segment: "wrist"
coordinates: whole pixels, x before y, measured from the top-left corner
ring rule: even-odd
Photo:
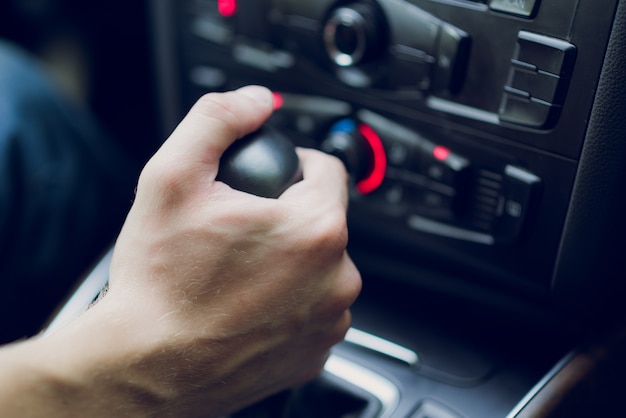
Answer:
[[[120,417],[132,417],[153,416],[164,401],[158,390],[149,380],[142,377],[132,363],[140,356],[147,336],[138,335],[137,330],[131,331],[131,325],[113,317],[111,307],[103,300],[98,305],[64,328],[44,337],[38,337],[4,347],[0,351],[0,367],[3,371],[3,377],[0,381],[0,403],[5,409],[0,415],[7,416],[60,418],[65,417],[87,416],[95,418],[115,416]]]

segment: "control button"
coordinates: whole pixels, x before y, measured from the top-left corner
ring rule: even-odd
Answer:
[[[189,79],[194,85],[204,89],[213,90],[225,89],[228,80],[228,76],[223,69],[206,65],[197,65],[190,69],[189,74]]]
[[[391,88],[413,90],[417,89],[422,91],[429,90],[431,86],[431,74],[437,59],[420,50],[402,45],[395,45],[389,49],[392,57],[391,64],[389,70],[387,85]]]
[[[388,167],[392,167],[398,169],[408,169],[414,164],[414,160],[416,157],[414,148],[408,145],[408,144],[383,138],[383,144],[387,157],[387,163]]]
[[[462,86],[464,80],[469,53],[470,43],[470,38],[467,33],[447,23],[442,23],[437,53],[437,61],[434,86],[435,91],[442,91],[454,94],[458,93]]]
[[[438,190],[426,188],[418,191],[416,195],[416,212],[429,218],[441,220],[451,221],[455,218],[457,211],[457,206],[456,191],[450,188],[437,187]]]
[[[234,38],[234,30],[231,23],[219,17],[211,15],[201,15],[196,17],[191,21],[190,28],[192,34],[203,40],[211,42],[218,45],[222,45],[226,46],[231,44]]]
[[[519,61],[531,64],[537,67],[538,71],[542,71],[557,75],[564,77],[571,75],[576,53],[576,47],[568,42],[556,38],[525,31],[520,31],[518,35],[518,40],[519,50],[516,59]]]
[[[507,85],[504,88],[505,93],[507,93],[513,96],[517,96],[519,98],[530,100],[531,96],[529,92],[527,91],[517,89]]]
[[[446,147],[423,140],[419,147],[419,158],[416,162],[416,171],[426,179],[417,202],[418,209],[421,214],[438,219],[452,220],[461,212],[466,192],[470,164],[468,160],[452,152]]]
[[[418,171],[429,179],[453,188],[454,189],[462,189],[465,182],[470,164],[468,160],[458,155],[453,153],[447,148],[443,146],[434,144],[428,141],[425,141],[420,145],[421,157],[418,163]]]
[[[217,0],[217,7],[219,14],[225,17],[230,17],[234,15],[237,11],[237,0]]]
[[[366,110],[360,110],[357,115],[358,119],[370,126],[377,132],[382,142],[385,149],[387,160],[387,165],[391,168],[410,170],[417,165],[417,161],[420,157],[418,151],[425,140],[418,134],[414,131],[392,121],[376,113]]]
[[[237,63],[268,72],[275,72],[284,69],[289,69],[295,65],[295,57],[289,52],[274,48],[267,44],[254,42],[247,39],[241,39],[232,47],[232,54],[233,58]]]
[[[525,17],[529,17],[533,16],[539,3],[539,0],[489,0],[489,6],[491,10],[493,10],[513,14],[519,16]]]
[[[278,101],[280,105],[273,114],[271,118],[271,122],[283,127],[297,132],[308,138],[324,138],[332,125],[339,119],[347,117],[352,111],[351,105],[345,102],[320,96],[314,96],[286,93],[275,93],[275,106]],[[309,146],[316,146],[312,142]]]
[[[510,83],[510,87],[522,91],[527,92],[529,96],[548,102],[561,102],[562,98],[558,94],[559,85],[562,85],[560,76],[548,73],[544,73],[530,72],[513,68],[512,79]]]
[[[516,69],[525,70],[533,73],[538,71],[538,69],[536,65],[518,60],[514,58],[515,59],[510,59],[512,64]]]
[[[418,231],[448,238],[467,241],[487,245],[494,245],[494,238],[489,234],[474,231],[454,226],[444,222],[438,222],[415,214],[408,216],[407,223],[411,229]]]
[[[335,64],[343,67],[355,65],[372,58],[379,54],[384,48],[386,39],[382,17],[372,5],[363,3],[356,3],[336,9],[326,23],[323,34],[325,46],[328,54]]]
[[[501,121],[543,129],[547,129],[551,127],[555,124],[562,107],[550,103],[533,98],[529,98],[519,96],[509,89],[503,94],[503,101],[499,113],[499,117]]]
[[[491,232],[499,215],[499,207],[501,204],[501,195],[503,174],[486,169],[478,169],[469,198],[468,207],[466,215],[468,224],[471,228],[487,232]]]
[[[406,195],[406,186],[401,183],[397,182],[383,182],[380,189],[380,195],[384,196],[384,201],[388,204],[395,206],[399,206],[405,203]]]
[[[527,219],[534,198],[541,183],[541,179],[529,171],[508,164],[505,169],[503,181],[503,187],[499,211],[500,216],[495,235],[498,242],[506,243],[515,241],[520,234],[525,220]]]
[[[394,23],[390,27],[390,41],[392,48],[402,46],[421,51],[423,53],[428,56],[435,56],[437,52],[437,42],[440,36],[441,20],[420,8],[405,1],[399,2],[388,2],[379,2],[382,8],[389,21]]]
[[[520,31],[518,35],[518,52],[511,62],[511,71],[508,82],[504,89],[502,104],[499,111],[499,116],[501,121],[528,126],[533,128],[548,129],[555,125],[565,98],[576,55],[576,48],[568,42],[546,36],[524,31]]]
[[[415,189],[409,185],[401,181],[389,179],[385,179],[380,186],[373,192],[367,195],[368,203],[376,207],[381,212],[389,216],[398,217],[405,215],[412,199],[412,194],[415,193]]]
[[[328,136],[322,143],[320,147],[322,151],[335,156],[343,162],[347,170],[357,181],[366,177],[372,171],[374,157],[373,153],[365,137],[357,130],[357,126],[352,120],[344,119],[333,126]]]

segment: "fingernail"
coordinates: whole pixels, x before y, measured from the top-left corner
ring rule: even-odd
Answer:
[[[258,102],[263,105],[268,106],[273,106],[273,99],[271,91],[265,87],[256,85],[249,85],[251,86],[246,86],[239,89],[237,91]]]

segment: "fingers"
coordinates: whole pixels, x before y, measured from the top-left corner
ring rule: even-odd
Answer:
[[[235,91],[224,93],[211,93],[200,98],[157,153],[171,157],[199,162],[216,168],[223,153],[234,141],[259,128],[270,115],[273,108],[273,100],[271,92],[266,88],[259,86],[247,86]]]
[[[280,198],[283,200],[298,200],[304,203],[321,202],[338,202],[346,211],[348,204],[348,176],[344,166],[339,159],[316,150],[308,149],[297,149],[302,168],[303,180],[290,187]]]

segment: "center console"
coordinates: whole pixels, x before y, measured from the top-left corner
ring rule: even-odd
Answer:
[[[199,96],[209,91],[223,91],[251,83],[264,84],[277,92],[281,105],[270,122],[300,145],[321,148],[349,160],[355,178],[350,217],[357,234],[382,244],[382,252],[405,263],[431,267],[441,275],[456,276],[462,271],[463,281],[482,289],[495,290],[537,303],[554,287],[555,263],[591,109],[616,6],[613,0],[599,8],[581,0],[561,1],[557,4],[535,1],[404,0],[308,1],[233,0],[229,1],[192,0],[157,6],[158,40],[166,130],[170,130]],[[370,264],[386,269],[380,259]],[[407,281],[421,281],[418,273]]]
[[[352,176],[350,211],[350,252],[364,277],[364,294],[354,307],[355,328],[333,354],[322,379],[281,398],[268,400],[264,407],[270,416],[437,417],[518,417],[525,405],[568,361],[570,337],[615,305],[602,299],[613,291],[608,273],[618,266],[611,252],[598,249],[597,232],[623,228],[622,220],[612,221],[616,199],[597,187],[614,181],[608,169],[589,175],[589,161],[622,168],[604,148],[620,147],[593,129],[612,122],[611,103],[604,103],[599,94],[612,91],[602,80],[617,65],[604,57],[619,42],[613,22],[623,18],[616,0],[561,0],[183,0],[151,2],[164,137],[203,93],[230,90],[249,84],[264,84],[275,92],[276,111],[267,125],[291,138],[298,145],[320,149],[342,159]],[[594,207],[607,210],[590,218],[582,208],[590,196],[597,198]],[[240,413],[258,417],[260,406]]]

